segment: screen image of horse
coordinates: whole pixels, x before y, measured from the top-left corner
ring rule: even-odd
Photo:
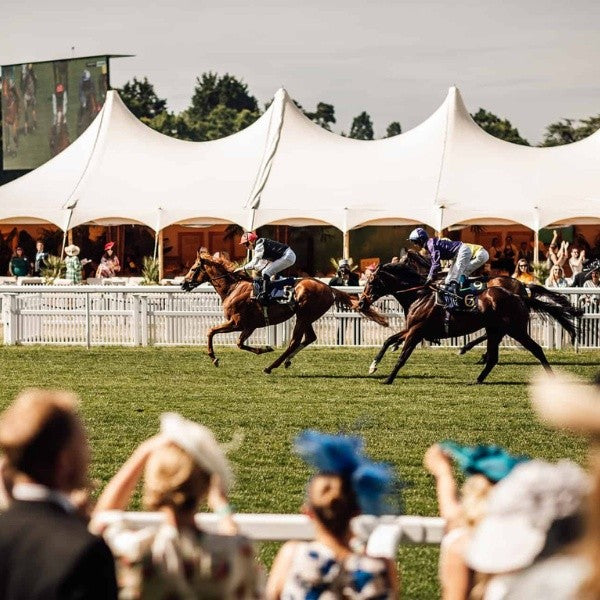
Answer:
[[[2,89],[1,99],[3,143],[3,169],[8,170],[36,168],[63,150],[79,136],[92,122],[104,103],[108,86],[108,57],[97,57],[72,59],[49,62],[27,63],[17,65],[3,66],[1,71]]]

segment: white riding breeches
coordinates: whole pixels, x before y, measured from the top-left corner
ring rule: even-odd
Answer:
[[[464,269],[464,274],[468,276],[479,268],[489,260],[489,253],[483,247],[472,257],[465,270]]]
[[[267,276],[271,277],[276,274],[293,265],[296,261],[296,255],[291,249],[287,249],[282,257],[268,264],[262,271],[263,276]]]
[[[464,244],[458,250],[453,262],[452,266],[449,271],[445,280],[446,285],[447,284],[454,280],[457,282],[461,275],[465,273],[467,267],[472,256],[471,249]]]

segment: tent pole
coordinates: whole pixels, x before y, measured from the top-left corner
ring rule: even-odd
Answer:
[[[536,228],[534,231],[534,238],[533,257],[534,263],[539,263],[539,230]]]
[[[63,257],[64,259],[65,253],[65,248],[67,241],[67,235],[68,233],[66,229],[63,233],[62,247],[60,256],[62,260]]]
[[[164,247],[163,230],[161,229],[158,234],[158,255],[159,277],[159,283],[163,279],[164,275],[164,266],[163,253]]]
[[[343,251],[342,255],[344,259],[349,259],[350,257],[350,232],[346,230],[343,234]]]
[[[73,229],[69,229],[67,233],[68,243],[69,245],[73,245]]]

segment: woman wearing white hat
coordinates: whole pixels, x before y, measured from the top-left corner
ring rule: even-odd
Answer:
[[[66,268],[66,273],[65,278],[74,284],[80,284],[82,281],[82,263],[79,258],[80,249],[78,246],[71,244],[65,248],[65,252],[66,256],[65,260]]]
[[[144,473],[143,502],[146,509],[162,513],[165,521],[140,529],[128,525],[126,515],[109,525],[102,533],[115,556],[121,598],[191,599],[195,598],[218,599],[250,599],[262,597],[260,572],[254,559],[253,549],[246,538],[234,534],[237,530],[226,495],[233,478],[224,453],[209,429],[170,412],[161,416],[161,433],[142,443],[108,484],[99,498],[95,511],[125,510],[140,478]],[[195,521],[195,514],[201,502],[207,502],[211,509],[222,516],[221,527],[233,535],[212,534],[200,530]],[[92,520],[92,529],[99,529]]]

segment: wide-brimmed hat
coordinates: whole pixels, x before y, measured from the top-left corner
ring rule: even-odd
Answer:
[[[474,570],[489,574],[505,573],[524,568],[531,565],[546,545],[547,535],[554,522],[580,514],[589,486],[589,481],[583,469],[571,461],[562,460],[555,464],[539,460],[533,460],[515,467],[510,474],[493,488],[488,497],[486,515],[476,528],[466,554],[467,564]]]
[[[225,493],[231,487],[233,480],[232,472],[224,451],[216,440],[210,429],[187,419],[176,413],[163,413],[160,418],[161,428],[161,433],[171,441],[189,454],[201,468],[210,474],[215,474],[220,477]]]
[[[572,376],[557,372],[553,377],[543,373],[533,379],[530,394],[532,404],[542,421],[555,427],[568,429],[577,432],[600,436],[600,386],[587,383]]]
[[[112,241],[105,243],[104,250],[106,251],[110,249],[112,249],[115,244],[116,243]]]
[[[66,247],[65,248],[65,254],[69,256],[75,256],[79,254],[81,249],[77,246],[72,244]]]

